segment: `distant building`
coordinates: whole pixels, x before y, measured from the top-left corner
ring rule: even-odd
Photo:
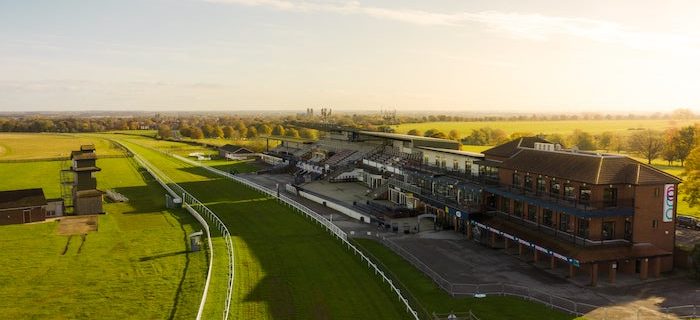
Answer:
[[[72,163],[70,168],[63,171],[73,175],[71,187],[71,197],[74,214],[79,215],[99,214],[103,213],[102,202],[103,191],[98,190],[95,173],[102,170],[96,166],[96,155],[94,145],[81,145],[80,150],[71,152],[71,159]]]
[[[254,155],[254,152],[244,147],[230,144],[226,144],[218,149],[220,157],[228,159],[245,159]]]
[[[0,225],[18,224],[42,221],[46,218],[45,210],[47,203],[42,188],[31,189],[4,191],[0,192]]]

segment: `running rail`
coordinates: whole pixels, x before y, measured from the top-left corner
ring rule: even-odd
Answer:
[[[420,320],[418,313],[410,304],[408,300],[379,267],[378,265],[373,262],[360,250],[347,240],[347,234],[327,219],[306,206],[283,194],[278,195],[276,191],[253,182],[225,172],[202,164],[192,160],[173,154],[166,153],[156,149],[155,150],[169,155],[183,162],[196,166],[201,167],[211,172],[240,183],[248,187],[283,201],[287,205],[293,208],[322,225],[332,234],[342,241],[355,255],[359,255],[364,263],[365,261],[368,267],[374,271],[376,275],[380,275],[383,282],[388,283],[391,289],[406,308],[406,311],[416,320]]]
[[[175,198],[181,198],[185,207],[190,213],[205,229],[208,241],[209,251],[209,265],[203,293],[196,319],[201,320],[208,295],[214,258],[214,248],[211,239],[210,228],[206,220],[202,217],[197,209],[201,210],[209,219],[215,223],[224,238],[229,258],[229,277],[227,287],[227,294],[223,312],[223,320],[228,319],[230,312],[230,303],[233,289],[234,275],[234,259],[233,246],[229,231],[223,222],[208,208],[157,168],[127,147],[121,143],[113,140],[111,141],[132,153],[134,158],[138,164],[148,171],[156,180],[169,194]]]

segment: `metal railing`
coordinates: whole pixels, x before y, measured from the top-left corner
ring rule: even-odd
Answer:
[[[116,141],[112,141],[116,144],[133,154],[133,158],[138,164],[149,172],[155,179],[169,194],[175,198],[181,198],[184,206],[187,210],[203,227],[207,237],[207,242],[209,249],[209,263],[205,285],[196,318],[198,320],[202,319],[210,284],[214,258],[214,248],[211,239],[210,227],[203,215],[210,221],[213,222],[221,234],[226,244],[228,259],[228,272],[227,293],[222,316],[223,320],[228,319],[230,312],[230,303],[233,290],[234,274],[234,261],[233,244],[231,238],[230,233],[225,225],[216,214],[171,179],[159,169],[124,145]]]
[[[382,237],[377,237],[378,240],[395,253],[402,257],[412,265],[426,275],[439,287],[452,296],[481,294],[519,297],[526,300],[541,303],[553,309],[557,309],[578,316],[586,315],[587,318],[594,319],[594,316],[587,314],[595,310],[601,309],[599,319],[609,319],[607,313],[607,307],[595,305],[575,301],[548,293],[529,287],[501,282],[497,283],[468,284],[462,283],[454,283],[447,280],[416,257],[389,239]],[[695,318],[700,316],[700,304],[669,307],[659,307],[659,313],[667,315],[673,315],[679,318]],[[654,310],[639,308],[639,311],[649,312]]]
[[[324,227],[333,235],[340,240],[349,249],[363,261],[376,275],[380,276],[383,282],[388,284],[397,297],[404,305],[407,311],[414,319],[419,320],[418,312],[412,307],[407,299],[400,290],[378,265],[371,260],[367,255],[347,240],[347,234],[323,216],[286,195],[281,194],[276,191],[248,180],[202,164],[192,160],[171,153],[170,156],[189,164],[203,168],[213,173],[242,184],[248,187],[278,199],[283,203],[316,222]]]

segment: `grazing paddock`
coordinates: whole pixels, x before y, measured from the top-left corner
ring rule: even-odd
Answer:
[[[98,159],[97,165],[103,169],[97,176],[100,189],[110,188],[128,197],[130,202],[104,204],[106,215],[75,218],[62,218],[58,221],[21,225],[0,226],[0,249],[3,258],[0,265],[0,313],[4,319],[124,319],[195,318],[206,276],[207,260],[205,252],[188,253],[188,234],[201,228],[185,210],[166,210],[164,206],[164,191],[152,178],[136,168],[128,158]],[[44,187],[47,197],[60,197],[59,176],[60,161],[0,163],[0,190],[34,187]],[[64,144],[71,150],[83,143],[93,142],[98,145],[97,153],[110,144],[104,140],[82,136],[78,140]],[[70,225],[72,219],[87,219],[86,223]],[[36,135],[38,142],[45,135]],[[0,134],[0,144],[5,141]]]
[[[389,288],[371,271],[337,241],[320,227],[275,200],[234,182],[215,175],[199,167],[192,166],[152,150],[139,146],[145,139],[129,138],[124,140],[127,145],[160,169],[219,215],[232,234],[235,248],[235,276],[232,318],[243,319],[404,319],[410,316]]]

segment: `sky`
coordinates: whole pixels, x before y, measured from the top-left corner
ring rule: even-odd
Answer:
[[[451,0],[412,1],[276,0],[222,0],[18,1],[0,0],[0,111],[152,110],[225,111],[248,110],[304,110],[308,107],[329,107],[340,110],[393,108],[400,112],[523,112],[528,113],[579,112],[628,113],[667,112],[678,107],[700,111],[700,0],[677,1]]]

